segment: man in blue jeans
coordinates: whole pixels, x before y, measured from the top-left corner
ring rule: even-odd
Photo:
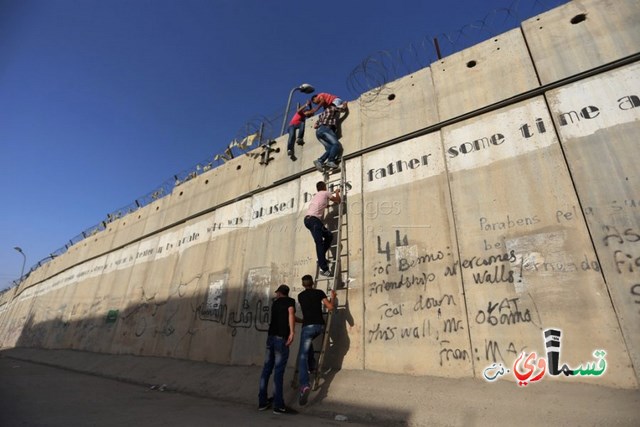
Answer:
[[[279,414],[286,413],[283,397],[283,378],[289,354],[289,347],[294,339],[295,317],[295,300],[289,297],[289,286],[282,284],[276,291],[276,297],[271,306],[271,317],[267,340],[265,360],[259,384],[259,404],[258,409],[262,411],[267,409],[271,406],[271,402],[267,395],[269,378],[275,366],[274,381],[273,414]]]
[[[323,222],[324,213],[329,201],[336,203],[341,203],[340,190],[338,187],[333,194],[328,191],[324,181],[318,181],[316,184],[317,193],[311,199],[304,221],[305,227],[310,231],[315,243],[316,247],[317,262],[323,276],[330,277],[331,275],[326,257],[326,252],[330,247],[333,239],[333,235],[326,227]]]
[[[318,159],[313,162],[315,167],[319,172],[323,172],[324,166],[334,169],[339,167],[337,163],[342,153],[342,146],[336,134],[339,115],[347,110],[347,103],[343,102],[339,107],[334,104],[329,104],[319,116],[317,121],[314,126],[316,129],[316,136],[319,141],[325,148],[325,153]]]
[[[302,285],[305,289],[298,296],[298,301],[301,307],[303,318],[296,318],[297,321],[303,324],[298,358],[300,392],[299,403],[301,406],[306,405],[310,391],[310,387],[309,372],[316,370],[313,343],[313,339],[321,334],[325,324],[322,311],[323,304],[329,312],[334,309],[333,303],[336,295],[334,290],[331,291],[331,300],[328,299],[324,291],[314,288],[314,283],[313,278],[309,275],[302,276]]]
[[[306,118],[312,116],[313,112],[311,109],[311,101],[309,101],[299,108],[294,115],[289,124],[287,131],[288,134],[287,153],[292,161],[298,160],[295,155],[294,141],[300,146],[304,145],[304,140],[305,124]],[[296,132],[298,133],[297,138],[296,137]]]

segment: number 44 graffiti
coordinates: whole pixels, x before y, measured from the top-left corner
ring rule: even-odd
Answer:
[[[383,250],[382,244],[382,240],[380,235],[377,236],[378,254],[386,254],[386,258],[387,262],[391,262],[391,250],[390,243],[387,239]],[[409,245],[407,235],[401,236],[400,231],[395,229],[396,240],[395,245],[396,247],[407,246]]]

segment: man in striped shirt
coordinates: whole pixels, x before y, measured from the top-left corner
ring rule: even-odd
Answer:
[[[338,167],[339,159],[342,153],[342,146],[336,134],[338,121],[341,113],[347,111],[347,103],[345,102],[338,107],[334,104],[329,104],[319,116],[315,124],[316,132],[316,136],[319,141],[325,148],[325,153],[318,159],[313,162],[317,170],[322,173],[325,165],[330,168],[334,169]]]

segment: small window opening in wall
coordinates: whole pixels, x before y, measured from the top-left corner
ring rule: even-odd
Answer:
[[[183,195],[183,191],[182,190],[179,194],[179,196],[182,196]]]
[[[138,215],[138,219],[141,219],[141,215]]]
[[[473,60],[471,61],[470,61],[466,64],[468,68],[472,68],[476,66],[477,64],[478,63],[474,60]]]
[[[209,183],[209,180],[205,180],[205,185]]]
[[[388,100],[391,101],[395,99],[396,95],[395,94],[391,94],[389,95],[388,96]]]
[[[582,22],[586,20],[586,14],[579,14],[575,16],[570,20],[571,24],[575,24],[574,25]]]
[[[124,221],[122,225],[125,226],[126,225],[126,221],[125,223]]]
[[[157,212],[159,210],[159,206],[157,206],[156,209]]]
[[[239,164],[236,168],[236,170],[240,170],[242,166],[240,165]]]

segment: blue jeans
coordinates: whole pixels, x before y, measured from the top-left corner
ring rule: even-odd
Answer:
[[[321,125],[316,129],[316,136],[319,141],[325,148],[325,152],[318,160],[323,164],[325,161],[336,162],[342,151],[342,146],[335,132],[331,126]]]
[[[274,383],[274,399],[273,404],[274,408],[284,408],[283,389],[283,379],[285,370],[289,355],[289,348],[286,344],[286,339],[276,336],[268,336],[266,344],[266,351],[264,365],[260,379],[259,392],[259,405],[262,406],[268,404],[268,399],[267,392],[269,379],[273,370],[275,364]]]
[[[333,239],[333,234],[327,229],[319,218],[312,216],[305,216],[304,221],[305,227],[310,230],[316,246],[316,252],[318,264],[321,270],[324,271],[328,270],[328,263],[326,257],[326,252],[331,246]]]
[[[302,327],[300,345],[298,358],[299,382],[301,389],[310,386],[309,374],[309,370],[315,370],[315,361],[313,343],[313,339],[320,335],[323,331],[324,325],[307,325]]]
[[[294,144],[296,139],[299,139],[303,139],[305,130],[305,122],[301,122],[300,124],[296,125],[290,125],[287,130],[289,137],[288,136],[287,150],[294,150]],[[296,129],[298,132],[298,136],[296,137]]]

